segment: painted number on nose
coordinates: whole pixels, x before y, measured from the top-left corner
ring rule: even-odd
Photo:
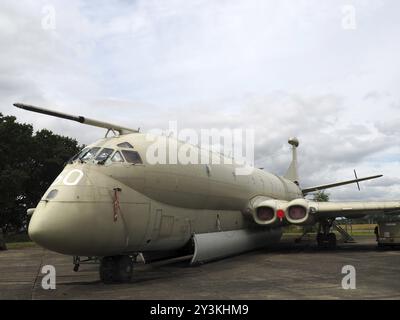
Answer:
[[[63,180],[63,184],[70,186],[77,185],[82,178],[83,176],[83,172],[79,169],[75,169],[73,170],[72,170],[67,174]]]

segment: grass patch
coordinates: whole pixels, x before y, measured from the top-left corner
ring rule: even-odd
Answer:
[[[374,234],[374,229],[376,225],[377,224],[353,224],[352,226],[348,225],[347,228],[347,232],[351,235],[369,235],[373,236]],[[284,227],[284,234],[295,235],[300,235],[303,233],[304,229],[303,227],[294,225],[292,225]],[[316,226],[312,226],[312,230],[309,234],[316,234],[317,229]],[[346,226],[344,225],[340,225],[339,223],[339,226],[346,230]],[[339,232],[335,231],[333,232],[337,233]]]
[[[15,250],[29,248],[37,247],[37,246],[34,242],[30,241],[28,242],[17,242],[7,243],[7,249],[10,250]]]
[[[27,233],[18,233],[14,234],[8,234],[5,238],[5,242],[8,250],[22,249],[25,248],[36,247],[37,245],[33,242],[32,242]]]

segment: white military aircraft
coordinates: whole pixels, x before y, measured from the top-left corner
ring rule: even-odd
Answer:
[[[149,164],[146,158],[146,151],[152,143],[145,134],[135,130],[103,122],[18,103],[16,107],[108,129],[119,134],[101,139],[88,146],[70,160],[61,173],[45,193],[36,208],[27,211],[32,215],[28,230],[31,239],[44,248],[75,257],[95,257],[100,260],[100,278],[105,282],[115,282],[130,281],[133,270],[133,258],[140,254],[149,260],[157,256],[187,255],[192,255],[192,263],[204,262],[225,257],[280,242],[282,227],[289,224],[305,226],[319,224],[318,245],[336,246],[336,235],[331,231],[336,217],[359,217],[371,213],[400,212],[400,201],[370,202],[316,202],[305,199],[305,195],[311,192],[381,177],[375,176],[308,188],[301,188],[298,179],[296,150],[299,144],[295,137],[289,140],[293,150],[293,160],[285,176],[281,177],[256,168],[249,175],[235,175],[236,164]],[[170,137],[163,137],[170,142],[181,146],[186,144]],[[190,150],[199,151],[196,146],[189,145]],[[75,258],[76,270],[79,265],[79,259]],[[224,157],[219,154],[209,154],[215,157]]]

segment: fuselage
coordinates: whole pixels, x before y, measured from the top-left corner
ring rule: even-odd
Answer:
[[[184,150],[188,154],[204,155],[204,151],[194,146],[177,141],[173,138],[162,137],[162,141],[166,143],[166,161],[154,162],[154,139],[149,139],[149,135],[137,133],[102,139],[88,146],[85,151],[72,160],[45,193],[34,213],[29,228],[29,233],[34,241],[49,249],[71,255],[103,256],[134,252],[173,250],[183,246],[189,241],[193,234],[199,234],[259,227],[243,213],[252,199],[261,196],[267,199],[291,200],[303,197],[300,188],[291,181],[256,168],[245,174],[240,174],[240,165],[220,154],[207,151],[209,158],[208,163],[183,163],[171,161],[176,150]]]

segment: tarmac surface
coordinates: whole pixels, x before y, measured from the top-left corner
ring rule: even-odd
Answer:
[[[219,299],[400,299],[400,250],[378,250],[373,238],[359,237],[356,244],[339,244],[337,250],[319,250],[313,240],[294,245],[293,239],[285,239],[278,247],[256,251],[195,267],[189,266],[187,261],[173,260],[144,265],[140,264],[135,266],[134,278],[131,283],[106,285],[99,281],[97,264],[82,265],[78,273],[73,272],[72,258],[45,250],[38,247],[4,251],[0,251],[0,299],[173,299],[192,299],[196,300]],[[56,269],[56,290],[44,290],[41,285],[43,275],[40,269],[45,265],[53,265]],[[342,289],[342,268],[348,264],[356,268],[356,290],[346,290]]]

